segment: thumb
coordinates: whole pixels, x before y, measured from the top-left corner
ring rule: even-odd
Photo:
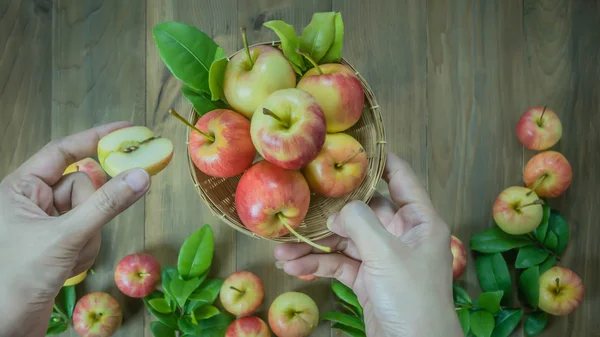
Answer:
[[[75,235],[83,239],[87,239],[94,233],[100,230],[103,226],[129,207],[142,197],[148,189],[150,185],[150,176],[146,171],[140,168],[136,168],[125,172],[112,179],[91,195],[86,201],[75,208],[70,212],[65,215],[69,217],[62,223],[66,227],[63,232],[69,235]]]

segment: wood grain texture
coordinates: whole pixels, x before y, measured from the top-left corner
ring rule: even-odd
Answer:
[[[61,0],[54,3],[53,61],[52,72],[53,85],[52,106],[52,137],[57,138],[104,123],[120,120],[127,120],[134,124],[143,125],[145,121],[145,2],[141,0],[125,1],[115,0],[95,1]],[[96,273],[76,288],[80,295],[92,291],[105,291],[114,296],[120,303],[124,313],[124,325],[114,336],[141,336],[144,326],[143,304],[138,300],[126,297],[117,288],[114,282],[114,269],[119,260],[126,255],[144,250],[144,201],[139,201],[109,224],[102,230],[102,246],[94,267]],[[71,328],[67,335],[78,336]]]

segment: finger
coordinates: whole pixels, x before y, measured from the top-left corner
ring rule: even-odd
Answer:
[[[352,259],[342,254],[333,253],[335,254],[311,254],[295,260],[284,262],[283,269],[287,274],[295,276],[312,275],[322,277],[326,277],[335,278],[349,287],[353,287],[355,281],[360,267],[360,262]]]
[[[27,203],[31,202],[40,209],[31,208],[40,216],[50,215],[56,217],[57,213],[52,201],[53,199],[53,193],[52,188],[36,176],[28,175],[22,175],[20,176],[14,176],[15,180],[10,181],[11,190],[18,195],[20,195],[19,199]]]
[[[75,208],[64,216],[66,221],[63,222],[63,232],[66,237],[74,237],[80,240],[87,241],[91,235],[98,231],[107,223],[142,197],[149,187],[150,183],[150,178],[148,174],[145,170],[137,168],[125,172],[112,179],[95,192],[83,203]]]
[[[128,122],[116,122],[96,127],[64,138],[53,141],[48,144],[22,165],[19,170],[26,175],[28,174],[37,176],[49,185],[54,185],[61,177],[67,166],[81,159],[92,156],[96,154],[98,141],[107,134],[118,129],[132,125]]]
[[[274,252],[276,259],[283,261],[293,260],[312,253],[317,254],[322,254],[323,251],[304,243],[284,243],[276,246]],[[350,240],[336,235],[329,236],[331,237],[316,241],[317,244],[330,247],[332,252],[340,252],[354,259],[359,260],[360,256],[354,243]]]
[[[423,186],[413,170],[407,162],[401,159],[392,153],[388,153],[385,170],[383,176],[384,180],[388,183],[388,186],[392,200],[400,207],[412,203],[420,203],[432,207],[428,192],[426,190]]]
[[[389,232],[392,233],[392,230],[390,230],[390,223],[398,210],[398,207],[390,200],[378,192],[376,192],[372,198],[369,203],[369,205],[379,219]]]
[[[62,214],[67,212],[81,204],[89,198],[96,190],[88,175],[82,172],[76,172],[63,176],[53,187],[54,201],[54,205],[59,214]]]
[[[84,246],[80,252],[75,265],[73,269],[70,277],[76,276],[85,271],[90,269],[93,265],[100,249],[101,243],[101,233],[96,231]]]

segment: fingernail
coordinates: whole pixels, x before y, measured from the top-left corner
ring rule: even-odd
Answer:
[[[283,269],[285,262],[286,261],[277,261],[275,264],[276,268],[279,269]]]
[[[125,182],[129,185],[132,190],[138,193],[144,191],[147,187],[149,183],[149,175],[144,169],[138,168],[132,170],[126,174],[125,178]]]
[[[331,232],[331,226],[333,223],[337,215],[337,212],[329,216],[326,222],[327,229],[328,228]]]

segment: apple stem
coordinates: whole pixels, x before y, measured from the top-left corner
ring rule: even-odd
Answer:
[[[542,183],[547,177],[547,174],[543,174],[536,182],[531,190],[526,195],[526,196],[530,196]]]
[[[246,292],[241,290],[233,286],[230,286],[230,289],[234,290],[242,294],[243,294]]]
[[[555,278],[556,286],[555,293],[558,294],[560,293],[560,280],[559,278]]]
[[[152,275],[149,273],[139,273],[138,276],[141,277],[147,277]]]
[[[340,168],[359,154],[364,152],[364,149],[362,148],[360,148],[359,151],[356,152],[349,157],[343,161],[339,163],[336,163],[335,166],[336,168]]]
[[[246,55],[251,66],[251,69],[254,65],[254,63],[251,57],[246,32],[246,27],[242,27],[241,30],[242,38]]]
[[[544,204],[542,200],[540,199],[538,199],[528,204],[523,205],[516,207],[516,210],[521,210],[522,208],[534,205],[542,205]]]
[[[543,119],[545,112],[547,108],[547,106],[546,104],[543,108],[542,114],[541,115],[539,119],[537,124],[538,124],[539,127],[542,127],[543,125]]]
[[[288,230],[299,239],[308,244],[316,248],[325,252],[331,252],[331,248],[317,244],[311,241],[298,233],[289,225],[284,217],[279,213],[278,216],[279,219]]]
[[[304,52],[299,49],[296,49],[296,52],[301,55],[309,61],[317,70],[320,75],[321,75],[325,74],[323,72],[316,61],[307,53]]]
[[[215,141],[215,138],[203,132],[196,127],[190,123],[173,109],[172,108],[168,110],[170,114],[178,119],[186,125],[194,130],[203,136],[210,141],[213,142]]]
[[[91,268],[90,267],[89,271],[91,275],[95,275],[95,271]]]
[[[289,128],[289,124],[284,121],[278,116],[270,110],[266,108],[263,108],[263,114],[267,115],[273,118],[278,122],[284,126],[285,128]]]

